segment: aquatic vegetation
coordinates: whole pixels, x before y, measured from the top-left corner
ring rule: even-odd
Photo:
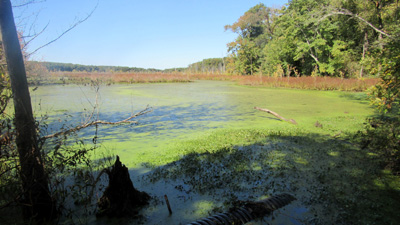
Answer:
[[[180,185],[180,190],[209,195],[213,196],[215,202],[231,202],[235,200],[253,200],[260,196],[281,193],[291,193],[298,199],[297,208],[307,208],[306,212],[296,218],[297,223],[311,223],[316,224],[339,223],[364,224],[379,221],[385,224],[392,223],[400,219],[397,213],[399,202],[400,181],[381,171],[379,167],[379,159],[365,151],[361,151],[357,146],[345,141],[317,134],[283,132],[270,132],[266,131],[258,133],[250,130],[241,130],[240,133],[245,137],[245,133],[253,138],[252,144],[230,146],[190,153],[178,160],[157,168],[145,177],[149,182],[153,182],[164,179],[181,180],[185,188]],[[208,144],[206,138],[202,140],[206,147]],[[239,131],[232,131],[232,136]],[[244,138],[244,143],[248,141]]]
[[[321,223],[325,221],[351,221],[355,224],[377,220],[390,222],[398,217],[382,217],[394,211],[399,183],[398,179],[382,172],[376,166],[378,157],[348,142],[351,135],[361,128],[366,117],[373,114],[372,110],[366,103],[364,93],[286,89],[245,86],[237,86],[231,82],[198,81],[186,83],[140,84],[102,86],[100,92],[100,119],[116,121],[149,104],[155,110],[139,120],[139,126],[99,127],[96,153],[94,160],[104,151],[120,157],[128,168],[135,187],[150,194],[154,199],[143,212],[147,224],[168,224],[187,223],[230,208],[239,200],[257,200],[282,192],[293,194],[298,199],[274,215],[274,222],[284,224]],[[89,87],[72,85],[40,86],[32,95],[37,114],[47,110],[51,121],[48,129],[57,129],[57,121],[67,115],[66,121],[77,124],[84,113],[78,110],[91,106],[85,102],[92,97]],[[296,119],[298,125],[282,122],[270,115],[253,109],[256,105],[269,108],[288,118]],[[164,195],[168,195],[173,212],[170,217],[164,204]],[[80,135],[91,139],[95,131],[89,129]],[[353,218],[351,213],[359,215]],[[316,127],[316,120],[321,126]]]

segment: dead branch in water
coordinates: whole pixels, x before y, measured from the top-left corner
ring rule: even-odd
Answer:
[[[289,122],[293,124],[297,125],[297,122],[295,120],[291,119],[287,119],[281,116],[275,112],[274,112],[270,110],[257,107],[254,107],[254,109],[255,109],[269,113],[273,115],[279,119],[285,121]]]
[[[103,124],[109,125],[128,124],[137,123],[137,121],[132,121],[132,119],[137,117],[148,113],[152,111],[151,107],[147,106],[145,109],[135,114],[133,114],[129,117],[123,120],[115,122],[104,121],[102,120],[98,120],[90,122],[87,122],[79,126],[74,127],[70,129],[65,130],[49,135],[41,137],[42,141],[47,139],[69,134],[80,130],[88,127]]]

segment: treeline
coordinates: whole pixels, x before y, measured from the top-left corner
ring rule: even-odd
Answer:
[[[194,63],[189,65],[186,71],[192,73],[209,74],[224,74],[225,72],[225,63],[227,59],[228,58],[208,58],[210,59],[205,59],[199,62]]]
[[[211,74],[221,74],[225,73],[225,64],[226,58],[210,58],[191,64],[187,67],[173,68],[164,69],[164,70],[150,68],[150,69],[141,68],[133,67],[111,66],[102,66],[86,65],[67,63],[49,62],[45,62],[29,61],[27,67],[30,68],[44,68],[50,72],[74,72],[115,73],[180,73]]]
[[[151,69],[140,68],[134,67],[112,66],[104,66],[84,65],[68,63],[48,62],[41,62],[31,61],[30,63],[34,65],[39,64],[45,67],[48,71],[53,72],[59,72],[57,71],[66,72],[118,72],[145,73],[149,73],[162,72],[162,70],[150,68]]]
[[[181,68],[170,68],[162,70],[161,71],[161,72],[166,73],[181,73],[185,72],[187,68],[183,67],[179,67]]]
[[[238,34],[236,40],[228,44],[229,57],[226,61],[226,72],[234,74],[258,74],[276,76],[316,75],[350,77],[363,77],[374,72],[375,65],[388,40],[392,39],[400,33],[400,9],[398,0],[349,0],[345,1],[337,0],[292,0],[282,9],[270,8],[261,3],[251,8],[234,23],[225,26],[225,30],[230,30]]]
[[[90,72],[99,73],[184,73],[188,71],[190,67],[173,68],[163,69],[165,70],[150,68],[149,69],[143,68],[134,67],[112,66],[104,66],[86,65],[67,63],[52,62],[48,62],[28,61],[29,68],[40,68],[40,67],[44,68],[49,72],[87,72],[92,73]],[[217,60],[219,59],[206,59],[204,64],[200,62],[194,64],[202,64],[199,68],[199,70],[191,69],[189,70],[193,72],[210,71],[216,71],[219,65],[214,63],[210,63],[209,61]]]

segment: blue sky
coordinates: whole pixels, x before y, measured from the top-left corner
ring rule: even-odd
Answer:
[[[206,58],[222,57],[227,55],[227,49],[226,44],[234,40],[238,36],[230,31],[224,31],[224,26],[233,23],[250,8],[261,2],[270,7],[282,7],[288,0],[263,1],[257,0],[101,0],[38,0],[38,2],[27,6],[14,8],[14,15],[18,29],[24,30],[25,34],[31,33],[38,32],[49,23],[46,31],[28,45],[28,51],[32,51],[56,37],[77,21],[85,17],[91,12],[98,2],[97,8],[89,19],[72,30],[56,42],[40,50],[32,56],[32,60],[73,63],[91,65],[108,65],[163,69],[168,68],[183,67]],[[12,4],[16,5],[25,0],[14,0]]]

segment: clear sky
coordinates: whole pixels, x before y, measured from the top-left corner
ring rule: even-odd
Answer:
[[[96,10],[88,20],[78,26],[54,43],[38,51],[32,58],[33,60],[71,63],[90,65],[107,65],[162,69],[178,67],[185,67],[192,63],[208,58],[222,57],[227,55],[227,49],[226,44],[234,40],[238,36],[230,31],[224,31],[224,26],[233,23],[250,8],[261,2],[270,7],[281,7],[289,1],[285,0],[128,0],[37,0],[37,3],[31,4],[25,7],[14,7],[14,15],[18,29],[24,30],[25,34],[39,32],[48,24],[47,28],[44,32],[28,45],[28,51],[32,51],[55,38],[77,21],[85,17],[97,6]],[[12,0],[14,6],[28,0]]]

